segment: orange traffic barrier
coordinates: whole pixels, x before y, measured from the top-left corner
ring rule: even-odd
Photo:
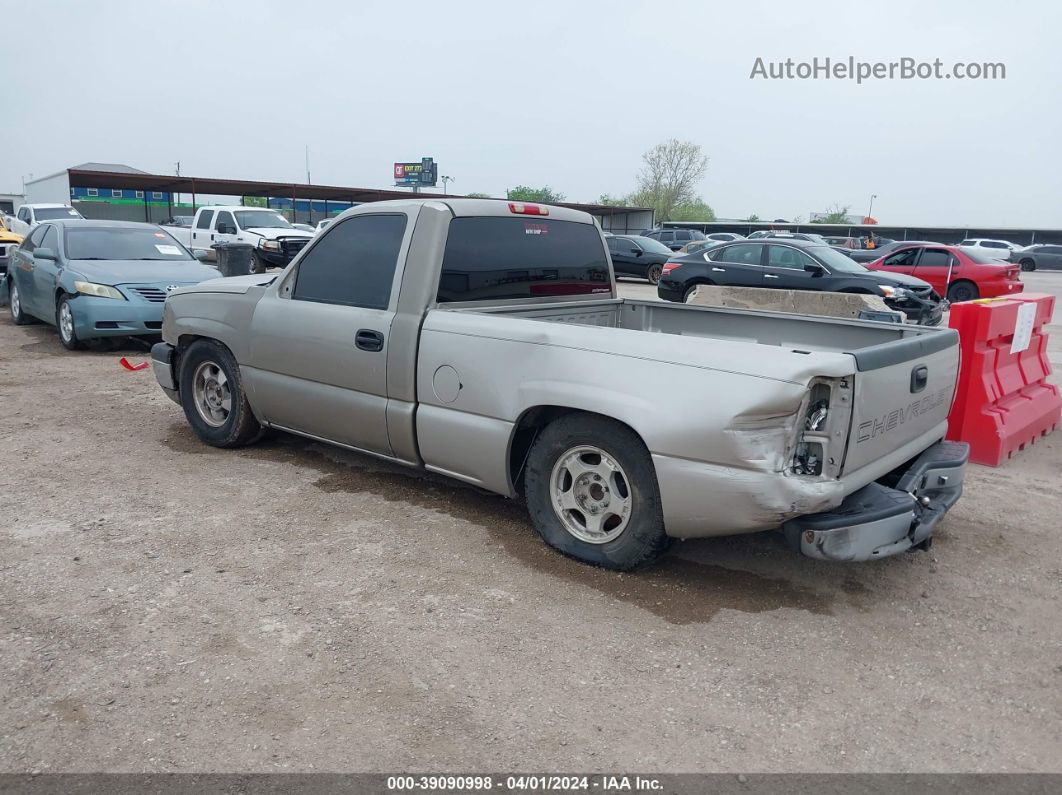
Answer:
[[[961,361],[955,400],[949,416],[948,440],[966,441],[971,445],[970,461],[997,467],[1005,460],[1055,429],[1062,419],[1062,399],[1058,387],[1046,381],[1052,370],[1047,354],[1048,337],[1043,328],[1051,321],[1055,298],[1050,295],[1025,293],[1003,298],[959,303],[951,306],[949,325],[959,332]]]

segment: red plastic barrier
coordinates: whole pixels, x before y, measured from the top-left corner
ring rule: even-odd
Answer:
[[[962,356],[955,400],[949,418],[948,440],[967,441],[971,446],[970,461],[997,467],[1014,453],[1054,430],[1062,419],[1062,397],[1057,386],[1046,382],[1052,370],[1047,355],[1048,337],[1043,328],[1051,321],[1055,297],[1044,294],[1019,294],[1004,298],[958,303],[951,306],[949,325],[958,331]],[[1033,312],[1027,346],[1022,350],[1010,352],[1017,332],[1019,347],[1022,340],[1019,319],[1029,320],[1029,311]],[[1033,310],[1021,308],[1030,304],[1034,306]]]

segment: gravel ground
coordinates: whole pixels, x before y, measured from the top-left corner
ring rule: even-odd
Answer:
[[[447,481],[424,477],[295,437],[277,435],[244,452],[221,451],[201,445],[148,371],[127,372],[117,364],[120,354],[144,362],[143,352],[66,353],[49,326],[13,327],[4,311],[0,336],[0,771],[619,771],[1062,771],[1062,532],[1062,433],[1046,438],[1000,469],[971,467],[967,493],[942,525],[933,550],[857,566],[798,558],[770,534],[683,543],[648,571],[627,576],[583,567],[552,552],[536,539],[520,506]],[[1060,291],[1062,274],[1032,274],[1028,288]],[[648,289],[625,282],[624,293],[641,295]],[[1054,327],[1056,367],[1062,328]]]

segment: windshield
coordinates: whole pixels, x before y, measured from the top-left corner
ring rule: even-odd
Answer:
[[[667,246],[655,239],[638,236],[629,238],[646,251],[653,253],[663,254],[669,256],[673,253]]]
[[[851,259],[846,255],[828,246],[812,246],[805,249],[811,254],[818,259],[832,271],[851,273],[865,273],[869,272],[867,268]]]
[[[255,211],[236,211],[235,216],[238,224],[242,229],[253,228],[293,228],[286,218],[276,212],[263,210]]]
[[[195,261],[188,252],[166,233],[149,227],[80,227],[65,230],[66,257],[71,260],[140,260],[163,261]]]
[[[47,220],[77,218],[81,217],[74,209],[67,207],[57,207],[53,208],[34,208],[34,217],[36,221]]]

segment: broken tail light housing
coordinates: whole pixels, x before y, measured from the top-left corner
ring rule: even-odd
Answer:
[[[812,381],[801,409],[796,446],[790,470],[794,475],[837,477],[842,465],[851,413],[851,385],[848,379],[817,378]]]

